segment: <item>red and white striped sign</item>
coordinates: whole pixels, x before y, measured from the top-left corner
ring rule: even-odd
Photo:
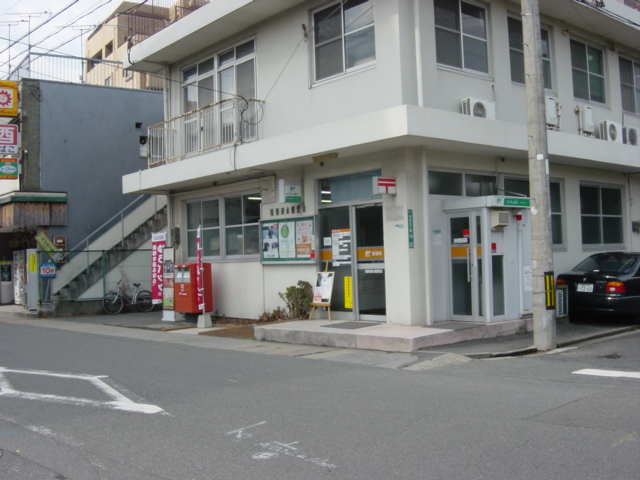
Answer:
[[[373,177],[373,184],[374,194],[387,194],[394,195],[397,193],[396,182],[396,177]]]

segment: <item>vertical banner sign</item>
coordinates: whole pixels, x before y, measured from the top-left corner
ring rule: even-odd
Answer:
[[[163,251],[166,245],[166,232],[162,232],[160,233],[152,233],[152,260],[151,264],[152,270],[151,280],[152,300],[153,305],[162,303],[163,295]]]
[[[174,255],[175,257],[174,247],[165,247],[163,251],[163,310],[174,310],[175,305],[174,298]]]
[[[199,226],[197,231],[196,242],[196,279],[197,301],[198,309],[202,310],[204,315],[205,303],[204,305],[203,284],[203,272],[201,244],[201,226]]]

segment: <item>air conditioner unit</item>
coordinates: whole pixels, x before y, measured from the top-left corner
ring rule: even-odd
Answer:
[[[595,127],[592,112],[592,108],[588,106],[581,106],[583,107],[578,107],[579,111],[579,127],[580,133],[587,136],[591,136],[594,132]]]
[[[545,99],[545,106],[546,122],[547,128],[551,129],[555,129],[559,127],[559,123],[558,104],[555,98],[548,95]]]
[[[495,102],[470,97],[462,99],[462,113],[466,115],[490,119],[495,119]]]
[[[623,127],[623,143],[635,146],[639,146],[639,129],[631,127]]]
[[[504,210],[491,210],[491,226],[492,230],[501,229],[509,225],[510,224],[511,212]]]
[[[623,134],[621,125],[615,122],[608,120],[600,121],[599,125],[600,139],[618,143],[623,143]]]

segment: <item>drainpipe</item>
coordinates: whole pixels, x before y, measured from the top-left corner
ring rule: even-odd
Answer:
[[[415,39],[416,61],[417,98],[419,107],[424,107],[424,90],[423,79],[422,46],[421,26],[420,19],[420,0],[414,0],[414,33]]]

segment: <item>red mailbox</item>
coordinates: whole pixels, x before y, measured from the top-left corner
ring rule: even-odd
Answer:
[[[193,264],[176,264],[174,267],[174,293],[175,311],[183,313],[201,313],[202,309],[198,308],[197,295],[196,272],[197,265]],[[207,263],[203,263],[203,297],[205,305],[205,312],[213,312],[213,307],[211,271],[211,265]]]

